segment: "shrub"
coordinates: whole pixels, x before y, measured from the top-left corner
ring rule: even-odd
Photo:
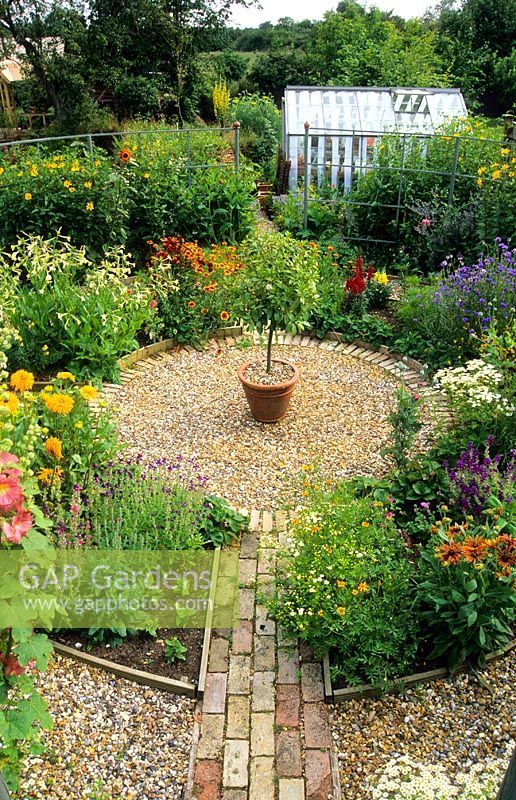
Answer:
[[[72,373],[60,372],[55,380],[38,392],[32,392],[34,377],[30,372],[22,370],[14,373],[9,378],[8,389],[0,390],[0,436],[5,436],[4,445],[19,457],[24,467],[36,475],[45,502],[50,502],[63,496],[71,496],[73,484],[87,482],[92,475],[93,468],[108,460],[114,453],[116,442],[113,422],[108,412],[102,407],[94,411],[89,402],[97,397],[97,389],[90,385],[78,386]]]
[[[395,346],[405,352],[409,351],[417,358],[426,362],[434,368],[442,367],[478,355],[481,349],[483,335],[488,331],[492,323],[496,321],[498,335],[511,326],[515,317],[516,275],[516,251],[512,251],[503,243],[498,240],[495,255],[483,257],[472,265],[460,267],[439,280],[431,280],[428,286],[410,287],[396,312],[397,319],[405,328],[395,342]]]
[[[232,120],[238,120],[241,124],[241,145],[243,154],[262,168],[267,178],[272,179],[274,173],[275,161],[280,135],[281,115],[272,98],[255,94],[244,94],[231,100],[227,114]]]
[[[435,645],[430,657],[447,656],[451,669],[468,660],[481,663],[487,653],[497,650],[509,641],[512,635],[512,625],[516,617],[516,595],[513,587],[516,562],[516,500],[502,509],[495,497],[495,512],[490,525],[476,526],[466,521],[461,524],[454,524],[445,516],[437,526],[435,535],[423,551],[418,575],[419,595],[422,606],[421,615],[427,626],[429,640]]]
[[[0,161],[0,248],[5,248],[13,244],[21,232],[38,235],[44,239],[54,237],[58,231],[72,239],[74,245],[87,247],[89,254],[98,258],[110,244],[122,244],[127,240],[130,205],[130,190],[123,170],[115,167],[103,149],[95,148],[93,157],[86,153],[82,143],[55,152],[41,151],[28,147],[12,149]]]
[[[154,286],[158,303],[157,311],[162,324],[162,330],[167,337],[175,337],[180,342],[197,343],[205,339],[210,332],[231,320],[231,303],[228,282],[243,266],[235,246],[215,245],[205,251],[195,242],[187,242],[181,237],[164,237],[159,244],[153,245],[153,253],[148,270],[150,285]]]
[[[411,578],[413,572],[402,537],[397,533],[387,508],[381,502],[371,503],[370,498],[357,498],[345,483],[330,490],[319,488],[319,479],[307,469],[303,486],[303,508],[297,511],[292,523],[288,547],[280,553],[278,576],[278,595],[268,602],[271,612],[288,633],[308,643],[320,657],[332,649],[337,672],[353,683],[370,682],[378,685],[397,678],[410,665],[416,651],[416,623],[412,613]]]
[[[68,238],[56,237],[46,241],[36,235],[20,239],[10,252],[0,257],[0,287],[9,321],[20,334],[9,353],[9,363],[12,369],[23,368],[45,373],[57,366],[67,367],[81,375],[94,375],[111,379],[118,375],[117,359],[137,346],[136,334],[147,322],[151,323],[154,313],[151,307],[152,292],[135,280],[130,286],[128,280],[133,265],[128,255],[121,248],[108,251],[98,266],[89,260],[84,250],[72,246]]]
[[[493,437],[489,437],[482,450],[470,442],[463,453],[458,458],[453,469],[445,464],[450,480],[450,503],[457,516],[471,515],[477,520],[493,512],[487,505],[488,500],[493,497],[497,498],[502,507],[514,499],[512,495],[516,490],[516,456],[515,452],[504,470],[501,466],[501,455],[490,456],[489,448],[493,442]]]

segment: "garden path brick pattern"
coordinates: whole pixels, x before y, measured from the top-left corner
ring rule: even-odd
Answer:
[[[321,664],[315,661],[308,649],[288,640],[268,616],[265,607],[257,601],[255,587],[263,592],[273,585],[276,561],[275,545],[285,529],[287,519],[284,511],[275,514],[252,511],[250,529],[243,534],[240,553],[240,590],[239,617],[228,641],[227,632],[214,631],[212,635],[199,741],[197,748],[192,790],[185,800],[340,800],[334,789],[331,765],[331,740],[324,696]]]

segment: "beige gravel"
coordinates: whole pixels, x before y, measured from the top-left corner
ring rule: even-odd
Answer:
[[[367,778],[386,765],[391,759],[406,756],[429,765],[442,765],[451,781],[460,772],[469,770],[475,764],[486,765],[501,757],[503,765],[508,763],[516,738],[514,711],[516,707],[516,650],[479,673],[481,681],[473,674],[467,673],[407,690],[402,696],[390,695],[377,699],[354,700],[332,706],[331,725],[335,750],[338,756],[343,800],[369,800],[371,794],[367,787]]]
[[[134,371],[135,376],[115,394],[114,403],[119,409],[119,431],[133,454],[140,452],[150,458],[181,455],[194,458],[209,480],[208,489],[224,496],[236,506],[269,509],[280,505],[289,482],[304,464],[319,462],[322,470],[334,477],[383,474],[388,464],[378,452],[387,441],[390,427],[384,419],[393,407],[398,380],[387,371],[358,359],[315,347],[277,345],[272,356],[292,361],[300,370],[300,381],[295,390],[289,412],[281,422],[271,425],[256,422],[250,415],[236,371],[243,363],[259,357],[264,353],[258,346],[244,350],[223,343],[218,349],[189,352],[183,349],[166,357],[143,361]]]
[[[46,750],[41,757],[29,757],[24,766],[21,789],[15,800],[135,800],[180,800],[187,777],[194,720],[195,701],[144,687],[67,659],[56,657],[45,674],[40,677],[41,690],[46,699],[55,722],[53,730],[45,735]]]

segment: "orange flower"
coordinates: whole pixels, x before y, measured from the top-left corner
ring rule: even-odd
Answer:
[[[188,307],[193,309],[196,305],[195,301],[192,300],[187,303]]]
[[[21,369],[13,373],[10,378],[10,386],[20,393],[23,393],[32,389],[34,382],[34,375],[30,372]]]
[[[6,393],[6,399],[0,401],[0,408],[6,408],[10,413],[14,414],[17,410],[19,406],[19,399],[14,393],[10,391]]]
[[[67,395],[58,393],[45,395],[44,402],[48,410],[61,415],[67,415],[72,411],[74,404],[73,398]]]
[[[479,537],[468,537],[462,542],[461,551],[464,558],[468,563],[477,563],[483,560],[489,547],[489,546],[485,538]]]
[[[501,570],[508,574],[512,568],[516,567],[516,539],[510,535],[502,534],[496,539],[497,553],[497,563]]]
[[[45,449],[48,454],[57,460],[62,459],[62,444],[61,440],[55,437],[49,437],[45,442]]]
[[[119,158],[123,163],[127,163],[131,160],[132,156],[132,155],[131,151],[126,148],[123,148],[119,153]]]
[[[337,587],[340,588],[344,588],[346,584],[345,581],[341,580],[337,580]]]
[[[435,551],[435,557],[446,566],[456,564],[460,562],[462,557],[462,550],[460,545],[451,540],[451,542],[440,545]]]
[[[85,385],[79,390],[82,397],[86,400],[93,400],[97,398],[98,392],[96,388],[90,385]]]
[[[230,315],[229,314],[227,311],[222,311],[220,314],[220,318],[222,321],[226,321],[228,320]]]
[[[53,479],[57,480],[61,480],[64,474],[62,469],[58,467],[54,469],[46,468],[42,468],[39,472],[37,476],[39,481],[45,484],[50,484]]]

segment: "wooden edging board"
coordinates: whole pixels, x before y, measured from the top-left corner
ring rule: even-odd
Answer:
[[[82,651],[51,640],[55,652],[63,656],[77,660],[89,666],[104,670],[124,679],[167,692],[192,698],[202,697],[204,691],[211,639],[213,615],[213,605],[211,601],[207,614],[203,640],[200,669],[196,684],[184,681],[180,681],[156,674],[136,669],[102,658],[96,657]],[[214,550],[214,558],[211,579],[210,600],[212,600],[216,589],[220,558],[220,546]]]
[[[349,700],[366,698],[381,694],[382,690],[369,684],[365,684],[334,690],[331,682],[330,663],[329,657],[327,655],[323,661],[323,670],[325,693],[325,701],[329,703],[345,702]],[[420,684],[427,683],[439,679],[449,678],[452,674],[447,667],[410,675],[399,679],[392,688],[393,693],[401,688],[408,689]],[[486,664],[491,663],[512,651],[516,646],[516,640],[512,640],[508,645],[498,651],[488,654],[485,659]],[[469,665],[465,664],[454,670],[453,675],[469,670]]]

